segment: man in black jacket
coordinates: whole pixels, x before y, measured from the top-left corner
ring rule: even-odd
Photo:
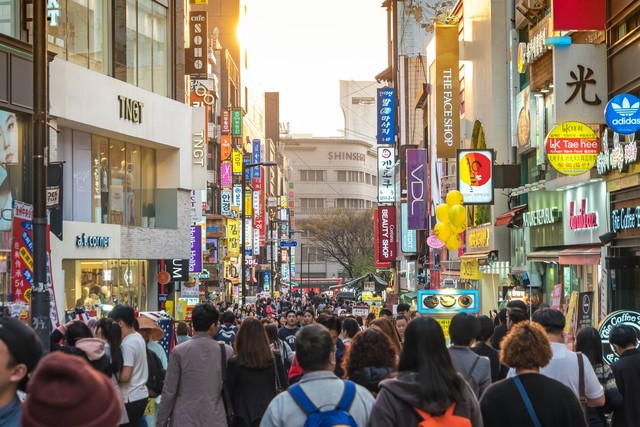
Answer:
[[[611,365],[615,378],[618,389],[623,397],[623,406],[621,409],[614,411],[613,423],[612,427],[626,427],[637,426],[640,419],[640,350],[637,349],[638,341],[635,328],[628,325],[622,324],[614,327],[611,331],[609,339],[610,344],[614,345],[617,354],[620,355],[620,359]]]

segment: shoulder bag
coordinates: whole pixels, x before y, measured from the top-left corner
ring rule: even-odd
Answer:
[[[278,365],[276,359],[276,354],[272,353],[275,378],[275,395],[277,395],[283,391],[284,391],[284,389],[281,384],[278,371]]]
[[[585,382],[584,365],[584,361],[582,356],[582,352],[576,352],[577,357],[579,370],[579,401],[586,419],[588,419],[588,413],[587,400],[585,390]]]
[[[222,393],[223,401],[225,409],[227,421],[227,425],[231,426],[233,423],[234,415],[234,411],[229,389],[227,381],[227,365],[225,343],[219,343],[220,348],[221,352],[221,364],[222,386]]]
[[[532,421],[535,427],[543,427],[539,420],[537,416],[530,400],[519,377],[514,375],[513,380],[523,400]]]

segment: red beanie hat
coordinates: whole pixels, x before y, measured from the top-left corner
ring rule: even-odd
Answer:
[[[39,427],[50,426],[52,422],[69,427],[81,426],[86,427],[114,427],[119,425],[122,415],[122,402],[114,384],[108,377],[94,368],[81,357],[57,351],[50,354],[43,358],[29,381],[27,398],[22,408],[21,426],[26,427]]]

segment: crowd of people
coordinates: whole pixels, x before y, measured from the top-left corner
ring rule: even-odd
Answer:
[[[464,426],[604,426],[623,427],[640,425],[640,354],[635,327],[617,324],[610,333],[610,342],[621,359],[610,366],[603,362],[600,337],[594,328],[584,327],[577,333],[574,352],[567,348],[563,332],[567,321],[561,311],[542,307],[529,316],[525,304],[513,300],[495,319],[460,312],[451,318],[448,330],[450,345],[438,320],[418,314],[405,304],[398,305],[396,315],[383,308],[377,316],[355,317],[349,306],[313,295],[305,301],[264,300],[243,309],[225,304],[201,303],[194,308],[190,324],[181,321],[177,326],[178,343],[167,357],[157,342],[162,330],[152,319],[136,316],[131,306],[117,305],[107,317],[89,324],[74,320],[52,331],[48,355],[41,357],[44,349],[33,331],[18,319],[0,318],[0,426],[201,426],[258,427],[330,425],[375,427],[433,425]],[[161,387],[156,392],[158,369],[154,364],[162,364]]]

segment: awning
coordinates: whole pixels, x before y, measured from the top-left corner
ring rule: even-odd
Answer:
[[[392,81],[393,74],[393,70],[391,66],[390,66],[386,68],[386,69],[375,76],[376,81],[379,83],[383,81],[389,82]]]
[[[478,260],[479,265],[487,265],[489,259],[495,260],[499,259],[497,257],[498,250],[490,250],[492,251],[487,251],[471,253],[466,253],[461,255],[460,258],[464,263],[464,260]]]
[[[538,262],[549,262],[558,263],[559,250],[555,249],[556,250],[548,249],[543,249],[539,250],[535,250],[527,254],[527,261]]]
[[[407,292],[400,295],[400,298],[408,299],[412,299],[417,298],[417,291],[413,291],[411,292]]]
[[[599,246],[591,246],[587,247],[579,247],[561,250],[559,253],[559,263],[562,265],[596,265],[600,263],[601,247]]]
[[[342,285],[336,287],[352,287],[356,286],[360,282],[365,280],[368,276],[368,274],[363,275],[355,279],[353,279],[347,282]],[[333,288],[335,287],[331,287],[329,288]]]
[[[495,226],[507,226],[517,214],[521,213],[523,210],[527,209],[527,204],[523,205],[520,205],[502,214],[496,216]]]

